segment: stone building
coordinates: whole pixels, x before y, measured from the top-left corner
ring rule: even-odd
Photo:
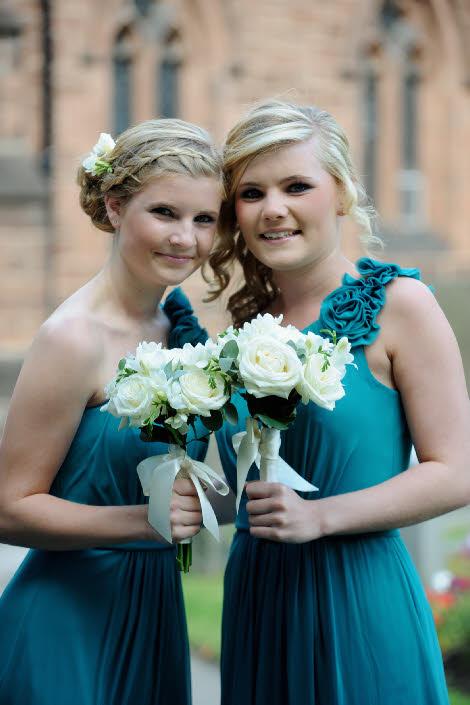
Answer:
[[[183,0],[5,0],[0,0],[0,397],[7,395],[23,354],[39,324],[55,306],[96,271],[106,255],[110,237],[93,229],[79,208],[74,175],[81,156],[88,152],[101,131],[117,134],[131,123],[156,116],[176,116],[205,125],[220,139],[239,114],[254,100],[273,95],[314,103],[333,112],[349,134],[364,181],[381,214],[381,233],[388,245],[385,258],[422,267],[427,277],[452,290],[449,301],[462,302],[470,272],[470,159],[470,0]],[[198,274],[185,285],[208,327],[215,332],[223,320],[222,306],[200,307],[203,285]],[[457,335],[470,357],[470,330],[464,305],[454,306]],[[347,233],[351,254],[358,254],[355,238]]]
[[[233,120],[254,100],[271,95],[292,96],[304,102],[313,102],[332,111],[347,130],[367,186],[382,216],[381,231],[388,244],[387,258],[420,265],[431,276],[463,275],[470,270],[470,200],[466,194],[470,180],[470,4],[464,0],[267,0],[103,0],[1,0],[0,17],[0,353],[20,356],[47,312],[98,269],[108,246],[107,236],[93,229],[79,210],[74,175],[80,156],[88,151],[101,130],[117,134],[129,124],[155,115],[176,116],[202,123],[221,139]],[[198,301],[202,287],[198,276],[188,285]],[[204,309],[211,319],[215,309]]]

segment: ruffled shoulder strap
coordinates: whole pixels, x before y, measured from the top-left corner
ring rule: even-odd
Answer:
[[[335,330],[338,336],[347,336],[353,346],[367,345],[373,342],[380,331],[380,327],[376,320],[386,301],[386,285],[391,281],[402,276],[420,280],[420,273],[418,269],[405,269],[396,264],[379,262],[369,258],[362,258],[357,262],[356,267],[360,275],[356,278],[347,273],[343,276],[343,284],[326,297],[321,305],[320,316],[318,324],[321,329]]]
[[[208,338],[208,333],[200,324],[194,313],[190,303],[187,297],[180,288],[175,288],[167,297],[163,305],[163,309],[171,322],[171,326],[168,343],[169,348],[181,347],[188,342],[194,345],[198,343],[204,343]]]

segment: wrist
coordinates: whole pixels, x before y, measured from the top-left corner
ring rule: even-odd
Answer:
[[[334,524],[334,504],[331,500],[331,497],[327,497],[316,500],[312,500],[313,508],[315,513],[318,533],[320,538],[329,536],[335,533]]]

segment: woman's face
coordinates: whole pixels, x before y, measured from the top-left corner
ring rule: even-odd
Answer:
[[[337,217],[340,209],[340,193],[335,179],[323,169],[315,153],[316,139],[312,138],[307,141],[285,146],[276,151],[260,155],[250,162],[242,176],[235,195],[235,208],[238,223],[248,248],[258,260],[275,271],[298,271],[307,269],[337,247],[339,238]]]
[[[172,286],[180,283],[201,266],[208,257],[213,243],[221,202],[220,182],[214,177],[195,177],[177,174],[169,174],[154,178],[123,207],[117,199],[106,197],[106,205],[111,222],[115,225],[117,241],[114,256],[119,257],[127,270],[145,286]]]

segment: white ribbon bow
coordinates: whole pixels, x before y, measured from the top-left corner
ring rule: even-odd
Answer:
[[[279,455],[280,441],[280,429],[268,428],[263,426],[260,431],[258,422],[249,416],[246,420],[246,431],[235,434],[231,440],[237,456],[237,493],[236,506],[238,511],[243,490],[249,470],[253,462],[260,468],[260,479],[269,482],[278,482],[299,491],[318,491],[317,487],[308,482],[302,477],[286,462]]]
[[[219,494],[223,496],[227,495],[229,491],[228,485],[222,480],[218,474],[207,465],[188,456],[181,447],[170,444],[169,453],[150,457],[140,462],[137,467],[137,471],[145,496],[149,496],[149,508],[148,521],[156,531],[168,541],[172,543],[172,539],[169,510],[174,482],[177,476],[190,479],[194,484],[200,501],[204,527],[219,541],[219,529],[217,519],[214,511],[206,496],[200,481],[211,487]]]

